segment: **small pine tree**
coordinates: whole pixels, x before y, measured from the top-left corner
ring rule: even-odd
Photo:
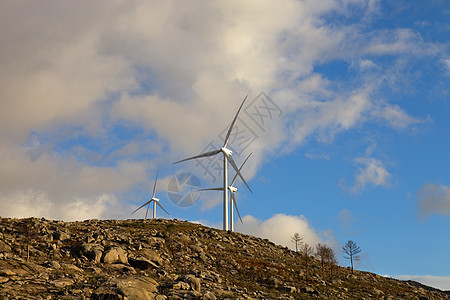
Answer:
[[[295,251],[298,252],[299,245],[300,246],[301,246],[303,238],[297,233],[296,233],[291,237],[291,241],[295,244]]]
[[[355,242],[351,240],[350,240],[344,245],[343,250],[344,254],[345,252],[344,258],[349,259],[350,259],[351,265],[351,270],[353,274],[353,263],[354,261],[358,261],[360,257],[359,254],[361,251],[360,247],[358,246],[357,246]]]

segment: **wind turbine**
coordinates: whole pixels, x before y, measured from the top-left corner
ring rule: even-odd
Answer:
[[[145,216],[145,219],[147,219],[147,216],[151,201],[152,203],[153,201],[153,219],[157,218],[156,217],[156,205],[157,205],[162,209],[169,215],[169,214],[162,206],[159,202],[159,199],[155,197],[156,187],[158,177],[159,173],[159,170],[158,170],[154,185],[153,190],[153,192],[151,200],[148,201],[142,205],[134,211],[131,213],[133,214],[138,210],[143,207],[147,205],[148,205]]]
[[[239,217],[239,218],[242,224],[243,222],[239,212],[237,205],[235,193],[237,190],[237,188],[233,186],[233,185],[237,178],[238,174],[239,173],[236,173],[231,183],[228,187],[227,189],[229,190],[230,194],[231,201],[230,202],[230,231],[234,232],[234,225],[233,210],[233,206],[235,207]],[[212,188],[200,189],[200,191],[213,190],[223,191],[224,190],[221,186],[217,188]],[[252,153],[249,154],[249,155],[242,164],[239,169],[239,171],[241,171],[247,160],[248,160]]]
[[[224,193],[223,196],[223,230],[228,230],[228,196],[227,189],[228,185],[227,180],[227,165],[228,161],[235,170],[237,174],[242,180],[249,190],[251,190],[243,177],[239,171],[234,160],[231,156],[232,155],[232,151],[226,147],[228,143],[233,127],[236,121],[240,111],[243,105],[247,98],[247,95],[243,101],[236,114],[230,126],[224,141],[222,148],[213,151],[207,152],[191,157],[178,161],[173,164],[176,164],[185,161],[204,157],[208,157],[216,155],[222,152],[224,160],[223,188]]]

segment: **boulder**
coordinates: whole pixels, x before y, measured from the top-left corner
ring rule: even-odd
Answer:
[[[84,256],[89,259],[95,261],[93,262],[99,263],[101,260],[103,253],[104,247],[98,244],[90,243],[83,243],[80,245],[76,245],[73,250],[77,256]]]
[[[158,292],[157,291],[157,282],[150,278],[138,277],[127,277],[123,278],[112,278],[108,280],[104,283],[96,290],[91,294],[91,299],[95,300],[112,299],[144,300],[151,300],[155,299],[154,293]]]
[[[70,234],[67,233],[63,231],[56,231],[54,232],[53,233],[53,239],[56,240],[62,241],[70,239]]]
[[[129,258],[129,264],[133,267],[137,269],[144,270],[146,270],[152,268],[158,269],[156,268],[160,267],[145,257],[139,256],[134,258]]]
[[[208,291],[205,293],[204,294],[202,299],[205,300],[216,300],[216,298],[214,294],[212,292]]]
[[[50,261],[45,264],[48,267],[54,269],[60,269],[61,267],[60,263],[57,261],[53,261],[55,260],[51,261]]]
[[[157,252],[153,250],[145,248],[144,248],[137,251],[136,252],[138,256],[140,256],[144,257],[153,262],[159,265],[161,265],[163,261],[163,260]]]
[[[195,291],[200,292],[201,288],[201,282],[200,278],[196,278],[195,276],[191,275],[186,275],[185,277],[184,275],[183,281],[184,281],[189,284],[192,290]]]
[[[107,249],[103,254],[101,261],[105,263],[111,264],[118,263],[127,264],[128,262],[127,252],[123,249],[119,247],[115,246]]]

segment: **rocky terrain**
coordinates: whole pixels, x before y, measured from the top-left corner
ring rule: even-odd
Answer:
[[[356,271],[352,274],[350,269],[337,266],[322,271],[321,260],[309,256],[308,281],[305,272],[305,256],[301,254],[263,239],[241,234],[226,232],[183,221],[171,220],[90,220],[79,222],[66,222],[32,218],[26,219],[0,218],[0,299],[221,299],[449,299],[446,293],[415,283],[386,278],[372,273]]]

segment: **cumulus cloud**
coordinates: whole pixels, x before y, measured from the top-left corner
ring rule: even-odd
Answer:
[[[315,136],[321,141],[332,141],[335,135],[367,121],[373,116],[390,120],[388,126],[404,128],[414,123],[414,118],[393,105],[380,110],[373,92],[378,87],[363,76],[360,85],[343,88],[314,70],[315,65],[335,60],[361,60],[361,71],[372,69],[371,59],[360,57],[400,54],[425,55],[436,52],[434,47],[425,43],[414,32],[402,30],[362,33],[353,25],[332,26],[323,18],[331,13],[346,14],[346,1],[334,0],[318,1],[247,1],[201,1],[190,3],[173,1],[155,2],[130,1],[126,3],[105,1],[58,1],[47,0],[37,3],[14,1],[3,4],[0,14],[0,168],[3,201],[0,205],[0,212],[15,212],[7,199],[28,198],[32,202],[43,198],[52,207],[63,206],[74,199],[83,203],[106,207],[112,200],[102,201],[106,197],[119,203],[124,200],[119,195],[148,180],[157,168],[180,157],[197,153],[219,134],[232,117],[244,95],[254,97],[263,91],[270,94],[284,115],[271,124],[270,135],[263,136],[261,130],[255,133],[260,137],[246,150],[255,152],[249,165],[248,178],[255,174],[264,157],[291,150],[304,143],[308,137]],[[366,166],[359,180],[363,186],[367,183],[379,184],[387,175],[377,160],[360,163]],[[353,5],[360,6],[366,16],[376,12],[376,1],[352,1]],[[104,216],[103,209],[94,209],[91,217]],[[79,212],[80,218],[86,217],[89,212]],[[143,155],[149,163],[142,163]]]
[[[392,176],[386,169],[382,161],[378,159],[371,157],[358,157],[353,160],[359,165],[359,170],[356,176],[355,183],[352,188],[352,192],[359,192],[363,191],[366,187],[368,185],[378,186],[383,185],[388,185]]]
[[[277,214],[266,220],[260,220],[250,215],[243,216],[243,223],[235,223],[236,231],[242,233],[268,239],[277,244],[285,246],[292,249],[293,245],[291,238],[295,233],[299,233],[302,238],[303,236],[303,241],[313,246],[320,242],[323,242],[323,238],[321,238],[319,233],[312,227],[304,216],[297,216],[281,214]],[[332,240],[332,236],[327,232],[327,240]]]
[[[429,215],[433,214],[450,215],[450,188],[446,186],[439,184],[431,184],[427,184],[420,189],[417,194],[417,203],[419,211],[420,216],[423,218]]]
[[[398,275],[392,276],[386,275],[386,277],[390,277],[402,280],[410,280],[419,282],[425,285],[439,289],[443,291],[447,291],[450,290],[450,276],[444,276],[422,275]]]
[[[123,207],[118,203],[116,197],[112,194],[99,194],[92,196],[82,198],[77,196],[73,197],[56,199],[47,194],[43,191],[31,190],[26,190],[9,193],[0,193],[0,200],[2,203],[2,217],[9,217],[23,218],[28,217],[43,217],[49,219],[60,219],[68,221],[82,220],[96,218],[100,219],[111,218],[123,218],[126,216],[119,213],[125,211]]]

